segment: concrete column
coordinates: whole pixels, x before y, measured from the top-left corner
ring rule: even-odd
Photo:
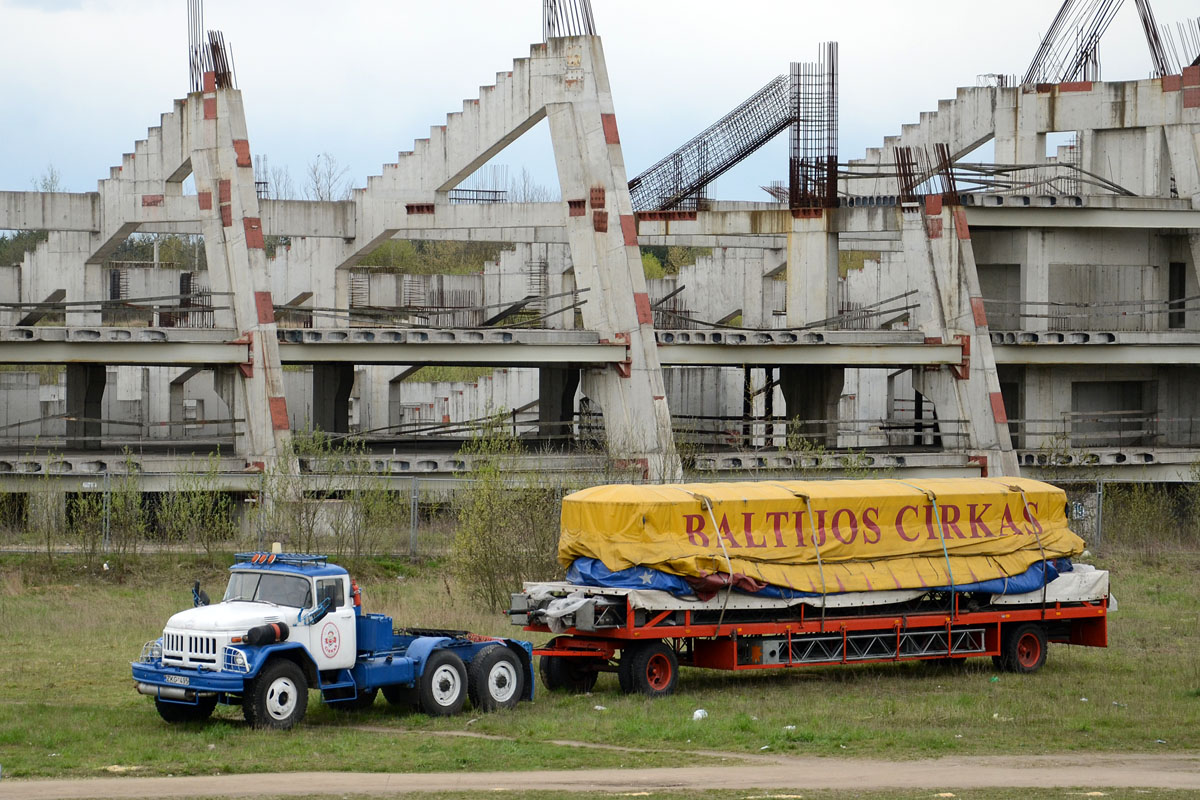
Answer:
[[[815,216],[805,216],[795,219],[788,236],[787,253],[788,262],[787,277],[787,322],[789,327],[797,327],[833,317],[837,313],[838,239],[834,224],[834,209],[820,209],[815,211]]]
[[[1030,228],[1023,232],[1026,239],[1026,251],[1025,258],[1021,266],[1020,296],[1023,303],[1046,303],[1049,299],[1050,278],[1046,252],[1047,248],[1046,237],[1053,235],[1041,228]],[[1022,318],[1020,326],[1023,331],[1045,331],[1049,329],[1048,307],[1044,305],[1027,305],[1022,308],[1020,313],[1039,314],[1044,316]]]
[[[213,292],[229,292],[221,304],[230,308],[217,317],[232,326],[248,342],[249,360],[233,374],[241,387],[233,416],[245,418],[237,449],[250,466],[263,467],[283,452],[291,434],[283,383],[272,297],[244,112],[239,91],[214,88],[211,74],[206,76],[206,92],[190,94],[188,102],[192,167],[200,203],[210,281]]]
[[[169,401],[168,420],[173,423],[184,421],[185,384],[203,369],[199,367],[194,367],[187,370],[170,381],[169,388]],[[183,437],[185,429],[183,425],[171,425],[168,438]]]
[[[106,366],[102,364],[67,364],[66,383],[67,445],[68,450],[101,450],[101,431],[102,403],[106,381]]]
[[[313,427],[327,433],[344,434],[349,433],[349,401],[355,378],[354,365],[349,363],[324,363],[312,365]]]
[[[1176,188],[1181,198],[1191,199],[1193,208],[1200,209],[1200,132],[1195,131],[1196,125],[1174,124],[1164,126],[1163,130],[1165,135],[1172,173],[1176,181]]]
[[[922,287],[918,315],[924,335],[964,343],[964,361],[960,365],[913,371],[913,387],[934,402],[940,420],[960,420],[962,436],[952,441],[983,461],[988,475],[1019,475],[1019,469],[1009,433],[990,336],[980,290],[970,233],[962,208],[943,206],[939,198],[929,198],[923,209],[903,211],[902,241],[911,276],[921,275],[923,265],[929,277],[929,289]]]
[[[672,439],[671,421],[655,340],[653,322],[637,241],[637,233],[602,47],[598,36],[551,40],[545,45],[547,58],[563,58],[567,64],[578,65],[578,78],[564,77],[567,101],[547,104],[546,108],[562,194],[564,219],[578,286],[590,289],[581,313],[586,327],[599,332],[602,339],[627,343],[629,362],[603,370],[587,370],[583,377],[584,392],[603,409],[609,451],[613,457],[642,464],[645,475],[652,480],[678,480],[683,472]],[[568,215],[567,203],[580,203],[584,214]]]
[[[845,380],[845,368],[833,366],[784,366],[779,369],[779,381],[786,408],[786,416],[791,420],[825,420],[823,423],[800,424],[794,427],[789,422],[789,434],[797,435],[828,448],[837,447],[837,426],[838,408]]]
[[[1045,162],[1046,148],[1046,138],[1044,133],[1039,133],[1038,116],[1038,105],[1044,95],[1017,86],[1016,90],[1001,92],[1001,104],[1011,98],[1013,105],[997,107],[995,115],[996,125],[994,144],[995,162],[999,164],[1039,164]]]
[[[563,448],[568,444],[574,418],[574,399],[580,383],[580,370],[571,368],[546,367],[539,368],[539,409],[540,435],[547,438],[554,448]]]

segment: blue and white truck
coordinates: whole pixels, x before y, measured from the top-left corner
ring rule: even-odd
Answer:
[[[319,689],[325,703],[344,710],[370,707],[381,690],[388,703],[440,717],[458,713],[469,698],[476,711],[507,709],[533,696],[531,643],[444,630],[414,629],[395,630],[391,616],[362,613],[360,590],[345,568],[329,563],[325,556],[271,552],[237,553],[223,599],[212,605],[197,583],[193,588],[194,607],[171,616],[159,638],[146,644],[139,659],[131,664],[136,691],[154,698],[158,713],[170,723],[207,720],[218,703],[241,705],[247,722],[254,727],[288,729],[305,717],[310,689]]]

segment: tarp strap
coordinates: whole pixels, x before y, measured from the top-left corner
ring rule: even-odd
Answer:
[[[1025,491],[1022,487],[1015,485],[1008,485],[1009,491],[1017,491],[1020,495],[1023,503],[1026,516],[1033,522],[1035,530],[1035,536],[1038,544],[1042,562],[1042,618],[1045,619],[1046,615],[1047,589],[1046,572],[1046,556],[1041,537],[1041,526],[1037,524],[1029,507]]]
[[[712,504],[708,497],[692,492],[687,492],[701,501],[708,511],[715,535],[725,556],[729,578],[729,584],[725,590],[725,597],[717,623],[716,634],[720,636],[720,630],[732,590],[734,578],[731,560],[726,547],[719,527],[716,522]]]
[[[951,601],[952,613],[956,613],[957,606],[955,582],[945,537],[945,530],[941,522],[939,506],[936,495],[932,490],[920,487],[904,481],[893,479],[897,482],[924,494],[931,503],[946,563],[951,593]]]
[[[817,531],[813,517],[811,505],[811,499],[808,495],[796,491],[784,485],[777,483],[771,484],[804,501],[809,523],[809,527],[814,546],[821,584],[822,601],[821,606],[821,632],[824,633],[827,599],[827,589],[817,535]]]

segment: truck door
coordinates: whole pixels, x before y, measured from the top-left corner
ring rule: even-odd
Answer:
[[[320,670],[347,668],[354,666],[356,655],[355,626],[354,611],[346,584],[348,578],[343,576],[316,579],[316,601],[318,605],[327,597],[331,600],[329,614],[309,628],[309,649]]]

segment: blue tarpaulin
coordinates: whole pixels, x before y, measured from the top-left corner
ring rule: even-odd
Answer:
[[[694,589],[684,578],[642,566],[637,566],[613,572],[597,559],[582,557],[572,563],[567,573],[566,580],[572,584],[601,587],[661,590],[680,597],[694,595]],[[1020,575],[973,583],[957,584],[953,587],[956,592],[977,592],[993,594],[1020,594],[1036,590],[1058,577],[1060,572],[1069,572],[1072,568],[1070,558],[1036,563]],[[769,585],[752,595],[775,599],[788,599],[820,596],[814,593],[797,591],[789,588]],[[950,591],[950,586],[932,587],[930,591]]]

